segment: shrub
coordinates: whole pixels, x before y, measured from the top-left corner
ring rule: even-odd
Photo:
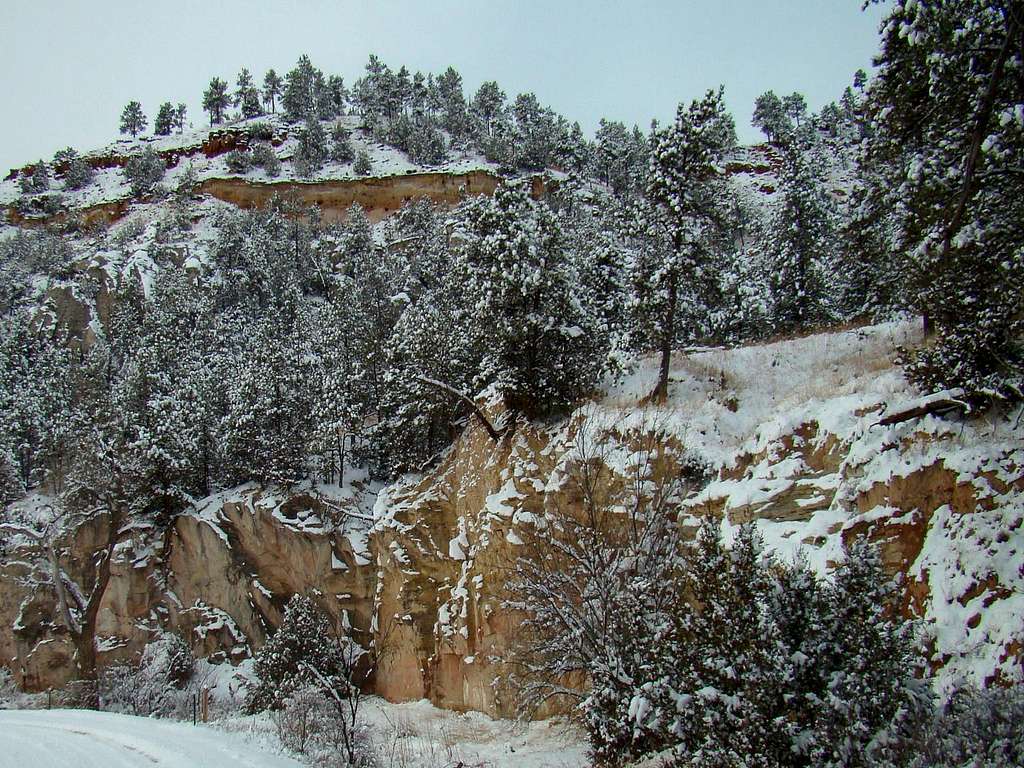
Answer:
[[[125,179],[129,182],[133,196],[141,196],[153,190],[154,186],[164,177],[166,170],[165,162],[150,146],[143,153],[134,155],[128,159],[123,171]]]
[[[253,147],[252,154],[253,163],[258,167],[262,168],[268,177],[275,177],[280,174],[281,164],[272,146],[265,142],[260,142]]]
[[[364,151],[360,151],[357,156],[353,166],[353,169],[356,174],[363,176],[369,175],[372,171],[372,164],[368,154]]]
[[[250,142],[261,141],[269,141],[273,138],[274,132],[272,126],[265,122],[260,121],[247,126],[246,133]]]
[[[193,692],[185,689],[195,670],[195,661],[189,647],[179,635],[166,634],[157,640],[147,645],[137,666],[118,665],[108,668],[102,673],[100,683],[100,699],[104,708],[136,715],[167,717],[179,713],[183,714]]]
[[[95,174],[94,170],[73,148],[69,147],[57,152],[54,157],[54,167],[63,173],[65,190],[76,190],[87,186],[92,180]]]
[[[228,168],[232,173],[245,174],[249,171],[253,164],[254,157],[249,151],[236,149],[227,154],[225,158],[225,162]]]

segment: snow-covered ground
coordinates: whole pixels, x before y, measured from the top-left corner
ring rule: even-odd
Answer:
[[[272,714],[250,716],[236,715],[203,725],[84,710],[57,709],[53,710],[0,710],[0,768],[62,768],[162,766],[265,768],[317,764],[315,756],[290,754],[279,741]],[[493,719],[476,712],[461,714],[436,708],[426,701],[392,704],[376,697],[368,697],[362,706],[369,744],[379,768],[448,768],[459,765],[485,768],[578,768],[587,764],[585,741],[580,733],[556,720],[525,724]]]
[[[135,768],[139,766],[165,766],[169,768],[226,768],[233,766],[252,768],[283,768],[302,765],[297,760],[266,750],[258,741],[211,727],[85,710],[0,711],[0,768],[60,768],[64,766],[71,768]]]

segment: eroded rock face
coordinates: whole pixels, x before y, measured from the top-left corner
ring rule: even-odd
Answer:
[[[519,420],[496,441],[473,421],[427,475],[385,488],[377,497],[372,527],[360,518],[353,528],[340,528],[336,504],[313,492],[299,492],[281,497],[251,486],[210,498],[195,512],[178,518],[162,542],[141,540],[120,547],[101,615],[101,663],[134,656],[157,627],[181,631],[199,654],[226,661],[242,660],[264,641],[292,593],[311,593],[339,626],[350,625],[357,638],[383,649],[383,660],[374,682],[376,692],[395,701],[426,697],[439,706],[506,716],[514,710],[503,663],[516,639],[519,617],[505,606],[504,576],[520,550],[524,528],[549,511],[570,512],[581,505],[565,478],[567,462],[580,431],[595,428],[580,411],[566,421],[546,426]],[[755,519],[769,547],[784,559],[801,550],[822,573],[842,558],[843,545],[862,535],[878,543],[889,571],[902,574],[906,613],[921,618],[935,669],[981,683],[1022,678],[1020,638],[1024,635],[1024,441],[1006,421],[1002,438],[987,422],[950,423],[932,418],[889,427],[879,426],[877,413],[855,414],[851,429],[833,431],[812,418],[753,440],[686,501],[681,525],[708,514],[721,518],[725,528]],[[71,651],[55,616],[52,588],[31,588],[32,564],[15,553],[0,566],[0,658],[29,690],[58,685],[70,677]],[[99,532],[84,530],[67,547],[73,571],[84,579]],[[666,432],[659,432],[660,473],[676,472],[686,446]],[[608,466],[625,467],[641,433],[611,430],[615,442]],[[492,401],[485,408],[495,424],[513,418]]]

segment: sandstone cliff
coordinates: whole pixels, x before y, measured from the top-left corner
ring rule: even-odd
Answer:
[[[961,676],[978,681],[1022,679],[1024,620],[1024,431],[1015,414],[939,418],[927,415],[884,425],[885,416],[920,401],[891,362],[895,346],[914,339],[913,326],[894,324],[745,348],[681,355],[674,361],[669,402],[658,408],[644,403],[653,385],[654,365],[642,362],[622,383],[610,384],[602,398],[553,423],[527,423],[484,397],[480,403],[506,431],[495,441],[473,421],[430,471],[383,488],[362,481],[339,488],[298,488],[288,493],[246,486],[206,499],[157,541],[147,530],[119,549],[100,615],[101,662],[132,657],[158,627],[182,631],[197,653],[228,663],[245,659],[277,623],[283,603],[294,592],[308,592],[363,641],[387,639],[388,652],[373,685],[392,701],[425,697],[443,707],[506,715],[512,707],[501,664],[515,638],[517,619],[503,604],[503,575],[523,542],[518,532],[546,513],[578,503],[565,489],[565,464],[583,438],[605,442],[604,461],[617,470],[628,465],[641,434],[655,435],[664,457],[663,472],[684,460],[699,460],[711,469],[711,481],[688,496],[680,523],[691,526],[696,515],[718,515],[727,534],[739,523],[755,519],[766,541],[782,558],[802,553],[823,573],[841,556],[843,544],[860,535],[880,543],[887,567],[902,578],[907,613],[921,618],[923,638],[941,683]],[[56,619],[54,598],[25,543],[14,540],[0,567],[0,659],[29,690],[60,684],[69,676],[71,647]],[[72,573],[86,577],[100,532],[86,527],[61,544]]]

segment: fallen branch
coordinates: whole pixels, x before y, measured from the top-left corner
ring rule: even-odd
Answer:
[[[415,379],[422,383],[456,396],[470,407],[490,436],[496,442],[500,440],[501,436],[484,414],[472,399],[463,393],[444,383],[436,380],[421,376],[416,376]]]
[[[951,391],[936,394],[922,399],[912,406],[893,413],[878,421],[876,426],[890,426],[930,415],[942,416],[953,412],[968,413],[972,410],[969,403],[957,397],[960,391]]]

